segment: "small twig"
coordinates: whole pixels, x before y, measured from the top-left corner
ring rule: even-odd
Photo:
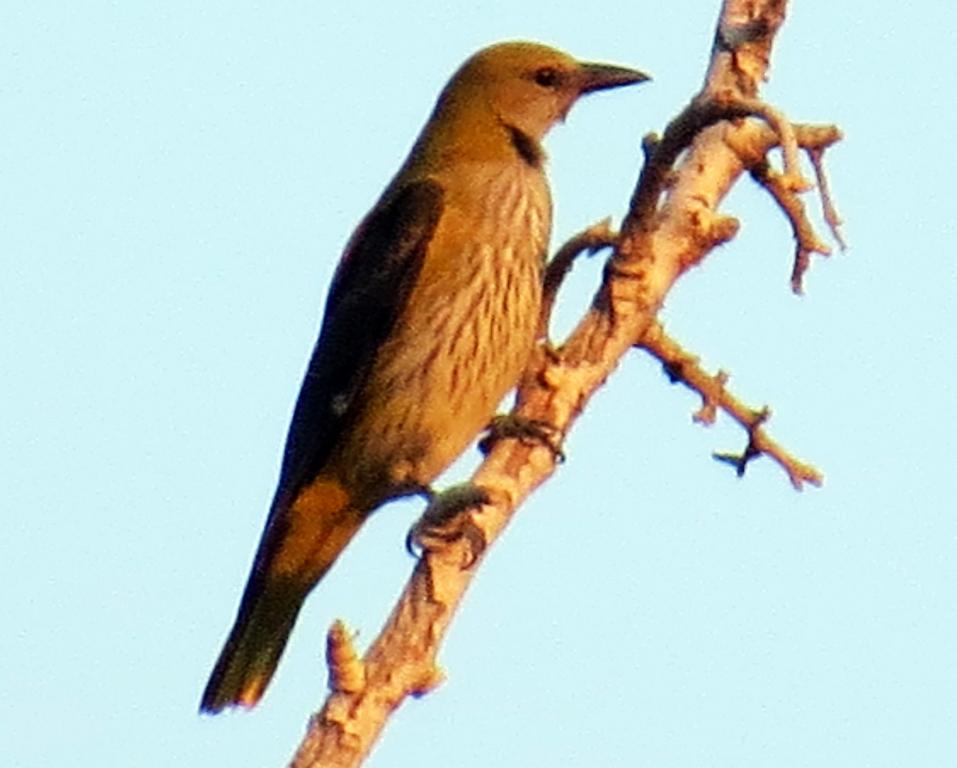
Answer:
[[[771,411],[769,407],[765,406],[758,410],[751,410],[749,422],[746,426],[748,437],[748,441],[744,450],[741,454],[737,454],[729,452],[713,452],[711,457],[720,462],[729,464],[734,467],[739,478],[744,476],[749,463],[762,455],[762,451],[757,447],[757,442],[755,438],[759,433],[760,427],[766,423],[771,417]],[[794,473],[788,472],[793,485],[794,481]],[[802,490],[799,484],[796,489]]]
[[[570,272],[576,259],[583,254],[593,255],[604,248],[613,246],[616,242],[618,235],[610,226],[610,217],[602,220],[581,231],[569,239],[555,254],[546,266],[543,278],[543,291],[538,338],[546,338],[548,334],[548,327],[558,292],[565,279]]]
[[[726,386],[728,376],[723,371],[711,376],[701,367],[697,358],[687,352],[673,339],[665,333],[660,323],[654,321],[636,344],[661,362],[672,381],[681,383],[698,393],[702,399],[702,407],[693,415],[696,422],[710,425],[714,420],[717,409],[724,411],[745,429],[749,437],[746,450],[740,455],[714,453],[715,458],[734,465],[739,475],[743,475],[748,462],[761,455],[767,455],[783,468],[795,489],[801,490],[806,482],[819,487],[823,481],[821,473],[812,466],[797,459],[768,436],[763,427],[770,416],[770,409],[751,409],[729,392]]]
[[[366,682],[365,671],[365,666],[355,650],[352,637],[343,621],[337,619],[330,628],[327,635],[326,658],[329,675],[329,687],[331,691],[351,693],[361,692],[365,687]]]
[[[817,236],[806,214],[804,205],[787,184],[781,182],[781,175],[774,172],[767,161],[767,153],[780,139],[771,127],[753,126],[762,128],[756,134],[750,133],[749,140],[743,140],[744,132],[728,132],[723,140],[735,152],[744,166],[749,169],[753,178],[771,194],[791,224],[796,243],[795,259],[791,278],[792,288],[797,294],[802,292],[802,279],[808,265],[809,255],[814,252],[829,254],[831,249]],[[844,244],[838,229],[841,222],[832,202],[822,161],[823,152],[842,138],[840,130],[834,126],[794,124],[792,128],[797,146],[808,154],[814,166],[826,221],[838,244],[843,248]]]
[[[772,197],[781,209],[791,225],[795,241],[795,255],[791,278],[791,284],[793,292],[800,295],[803,291],[803,277],[810,263],[810,255],[815,252],[825,256],[830,255],[831,250],[817,235],[807,215],[805,206],[794,190],[790,188],[783,176],[773,171],[766,161],[752,167],[750,171],[752,176]]]
[[[840,232],[840,227],[843,222],[836,209],[831,195],[826,172],[823,163],[823,156],[826,148],[822,146],[817,147],[808,147],[806,151],[814,169],[818,188],[822,204],[823,216],[830,229],[832,235],[842,250],[846,250],[846,244]]]

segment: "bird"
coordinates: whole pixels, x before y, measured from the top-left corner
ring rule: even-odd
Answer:
[[[201,697],[202,713],[257,705],[274,673],[303,602],[372,512],[392,499],[424,492],[491,420],[500,401],[514,387],[535,344],[552,209],[541,140],[553,125],[564,120],[575,101],[587,93],[644,82],[647,74],[627,67],[579,61],[563,52],[538,43],[515,41],[485,47],[466,60],[449,80],[404,163],[348,241],[331,283],[321,326],[296,403],[286,442],[275,494],[233,626]]]

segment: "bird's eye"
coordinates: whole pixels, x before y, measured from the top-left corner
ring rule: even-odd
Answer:
[[[535,71],[534,76],[534,81],[540,86],[547,88],[553,88],[559,84],[561,78],[558,70],[551,67],[544,67]]]

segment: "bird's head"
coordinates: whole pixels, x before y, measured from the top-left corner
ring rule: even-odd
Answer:
[[[541,44],[526,42],[507,42],[491,46],[478,52],[465,62],[449,83],[446,91],[469,101],[476,108],[491,109],[504,124],[518,130],[535,141],[540,141],[552,125],[564,118],[579,96],[596,91],[643,82],[649,79],[648,75],[636,70],[605,64],[581,62],[562,52]]]

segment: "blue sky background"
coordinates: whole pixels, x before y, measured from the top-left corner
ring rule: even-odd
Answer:
[[[422,505],[397,502],[375,516],[307,604],[273,685],[257,711],[212,718],[196,715],[199,694],[231,622],[272,493],[287,424],[340,247],[401,161],[450,72],[474,49],[500,39],[531,37],[584,57],[630,64],[654,73],[652,85],[586,99],[548,140],[556,208],[555,242],[600,217],[622,213],[638,167],[640,136],[663,127],[696,89],[703,74],[719,2],[619,3],[421,2],[415,6],[362,3],[5,3],[0,13],[0,628],[0,762],[4,765],[284,765],[324,694],[323,633],[336,616],[371,639],[411,569],[402,538]],[[803,299],[787,289],[792,247],[788,226],[770,201],[745,180],[724,207],[743,221],[740,236],[679,283],[664,311],[667,328],[713,368],[727,368],[741,397],[773,408],[772,434],[826,472],[826,486],[797,494],[767,459],[740,481],[708,454],[743,447],[744,435],[725,420],[708,431],[689,422],[697,401],[636,352],[592,403],[570,440],[568,464],[530,502],[488,558],[440,656],[449,680],[433,694],[402,706],[368,764],[372,766],[937,766],[957,764],[955,421],[951,397],[955,356],[954,5],[929,1],[910,7],[797,0],[776,48],[767,97],[798,120],[840,123],[847,136],[828,161],[851,250],[814,263]],[[577,272],[565,295],[559,325],[567,328],[599,279],[598,260]],[[477,459],[472,450],[445,480],[461,479]]]

